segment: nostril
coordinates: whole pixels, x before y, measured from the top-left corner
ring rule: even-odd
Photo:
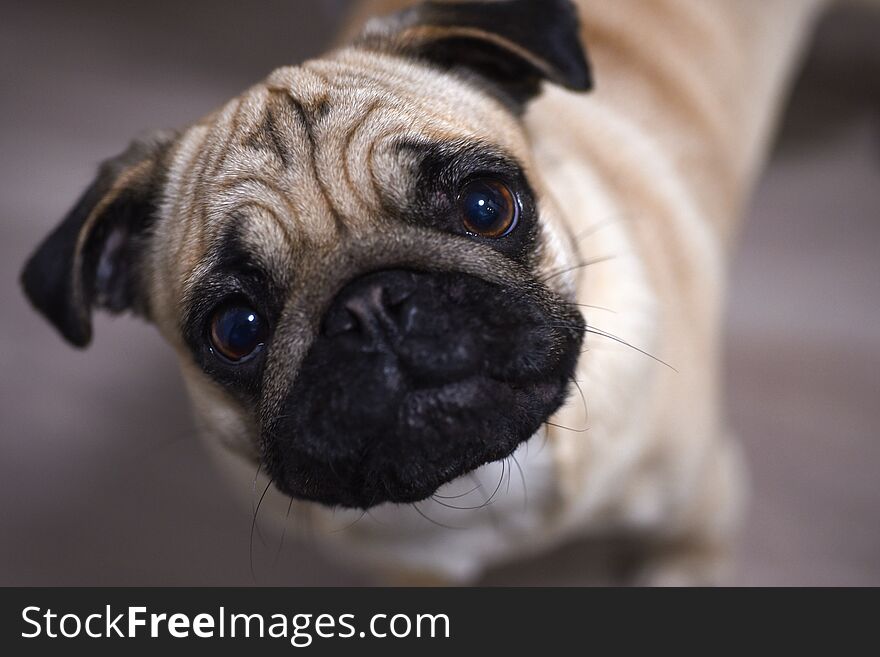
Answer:
[[[350,318],[354,319],[352,328],[359,327],[362,332],[366,334],[372,334],[375,330],[378,319],[382,312],[382,304],[381,302],[382,292],[381,288],[372,288],[366,296],[354,296],[350,298],[344,303],[344,307],[347,311]]]
[[[406,298],[401,300],[392,310],[394,318],[399,328],[400,334],[407,335],[412,331],[419,315],[419,305],[415,303],[410,293]]]
[[[415,280],[406,280],[399,282],[401,283],[384,289],[384,300],[390,308],[396,308],[409,299],[415,292]]]
[[[322,325],[322,333],[328,337],[334,337],[353,330],[357,327],[357,319],[349,312],[347,308],[339,306],[332,308],[326,315]]]
[[[348,333],[353,337],[375,341],[396,340],[411,329],[416,312],[413,300],[418,284],[416,276],[407,272],[382,272],[352,282],[341,291],[328,310],[322,325],[322,333],[328,337],[336,337]]]

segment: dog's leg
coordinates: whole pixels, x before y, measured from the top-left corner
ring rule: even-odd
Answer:
[[[679,529],[673,534],[646,547],[641,564],[635,569],[633,583],[640,585],[663,586],[700,586],[728,584],[732,575],[731,562],[746,500],[747,476],[741,451],[736,441],[729,438],[717,440],[702,474],[696,494],[689,498],[694,504],[684,511]]]

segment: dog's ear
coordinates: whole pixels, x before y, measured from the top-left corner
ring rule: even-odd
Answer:
[[[117,312],[131,310],[146,314],[146,303],[142,291],[139,270],[146,239],[155,217],[164,179],[165,159],[174,136],[168,133],[161,133],[133,143],[123,154],[102,163],[96,178],[62,222],[41,244],[25,265],[21,278],[24,291],[31,302],[60,332],[66,340],[79,347],[87,346],[91,338],[91,312],[94,306]]]
[[[580,38],[578,12],[570,0],[485,0],[481,1],[436,0],[425,2],[388,17],[375,19],[368,24],[358,43],[363,47],[415,57],[447,69],[476,73],[492,82],[516,102],[524,103],[539,93],[541,81],[547,80],[572,90],[587,91],[592,88],[592,75]]]

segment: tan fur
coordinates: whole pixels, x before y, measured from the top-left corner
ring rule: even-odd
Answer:
[[[346,48],[298,67],[282,69],[188,131],[174,149],[163,216],[151,255],[151,306],[155,321],[188,363],[178,326],[182,304],[202,270],[221,225],[244,212],[249,219],[249,242],[271,270],[291,272],[295,292],[282,322],[314,326],[332,293],[353,273],[418,261],[508,280],[516,275],[497,255],[479,247],[452,249],[438,236],[412,229],[387,239],[375,189],[404,190],[400,165],[383,146],[390,137],[479,141],[498,145],[521,160],[538,193],[544,232],[543,273],[595,259],[597,264],[555,278],[555,291],[583,303],[589,324],[651,354],[669,366],[610,339],[591,334],[576,376],[587,406],[576,391],[545,433],[516,452],[517,463],[490,464],[471,477],[491,493],[501,472],[501,491],[493,506],[464,514],[430,501],[417,508],[384,506],[367,517],[298,504],[300,517],[310,517],[328,543],[348,556],[383,568],[462,580],[475,577],[489,565],[539,551],[570,536],[622,533],[643,537],[658,559],[645,565],[644,576],[650,582],[718,581],[737,523],[744,491],[738,450],[725,433],[719,402],[718,353],[727,251],[741,210],[762,158],[790,67],[818,3],[807,0],[584,0],[578,2],[597,83],[596,92],[580,96],[549,85],[520,124],[498,103],[457,78],[396,57]],[[195,367],[183,365],[209,443],[229,464],[245,481],[253,476],[253,428],[232,400]],[[286,96],[294,96],[308,113],[332,109],[315,122],[314,148],[290,109]],[[481,498],[467,478],[441,489],[462,506],[479,505]],[[286,146],[283,156],[266,139],[267,109]],[[304,337],[280,346],[294,363],[309,345]],[[364,2],[363,16],[410,3]],[[282,373],[269,371],[269,386],[283,390]],[[422,515],[466,529],[460,531],[431,525]],[[523,466],[523,484],[511,468]]]

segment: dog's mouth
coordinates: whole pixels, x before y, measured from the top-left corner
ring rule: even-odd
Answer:
[[[265,465],[279,488],[290,496],[334,506],[368,508],[385,502],[410,503],[429,498],[440,486],[485,464],[509,456],[519,444],[531,437],[565,400],[580,349],[584,326],[580,314],[562,306],[554,319],[527,295],[463,274],[433,274],[391,271],[360,278],[342,291],[328,311],[322,331],[303,362],[279,419],[264,434]]]
[[[368,508],[385,502],[412,503],[428,498],[441,486],[489,462],[507,457],[524,441],[536,433],[545,419],[560,405],[566,393],[563,386],[552,383],[521,388],[480,376],[432,389],[415,390],[403,396],[394,408],[387,408],[389,420],[382,418],[387,406],[377,406],[363,413],[354,413],[339,424],[347,426],[339,436],[311,432],[308,440],[282,440],[277,437],[273,441],[290,453],[284,464],[284,477],[275,480],[283,491],[292,497],[314,501],[333,506]],[[308,446],[318,440],[326,444],[335,440],[335,449],[310,450]],[[347,451],[343,440],[355,442],[357,447]],[[533,414],[527,411],[530,406],[537,410]]]

